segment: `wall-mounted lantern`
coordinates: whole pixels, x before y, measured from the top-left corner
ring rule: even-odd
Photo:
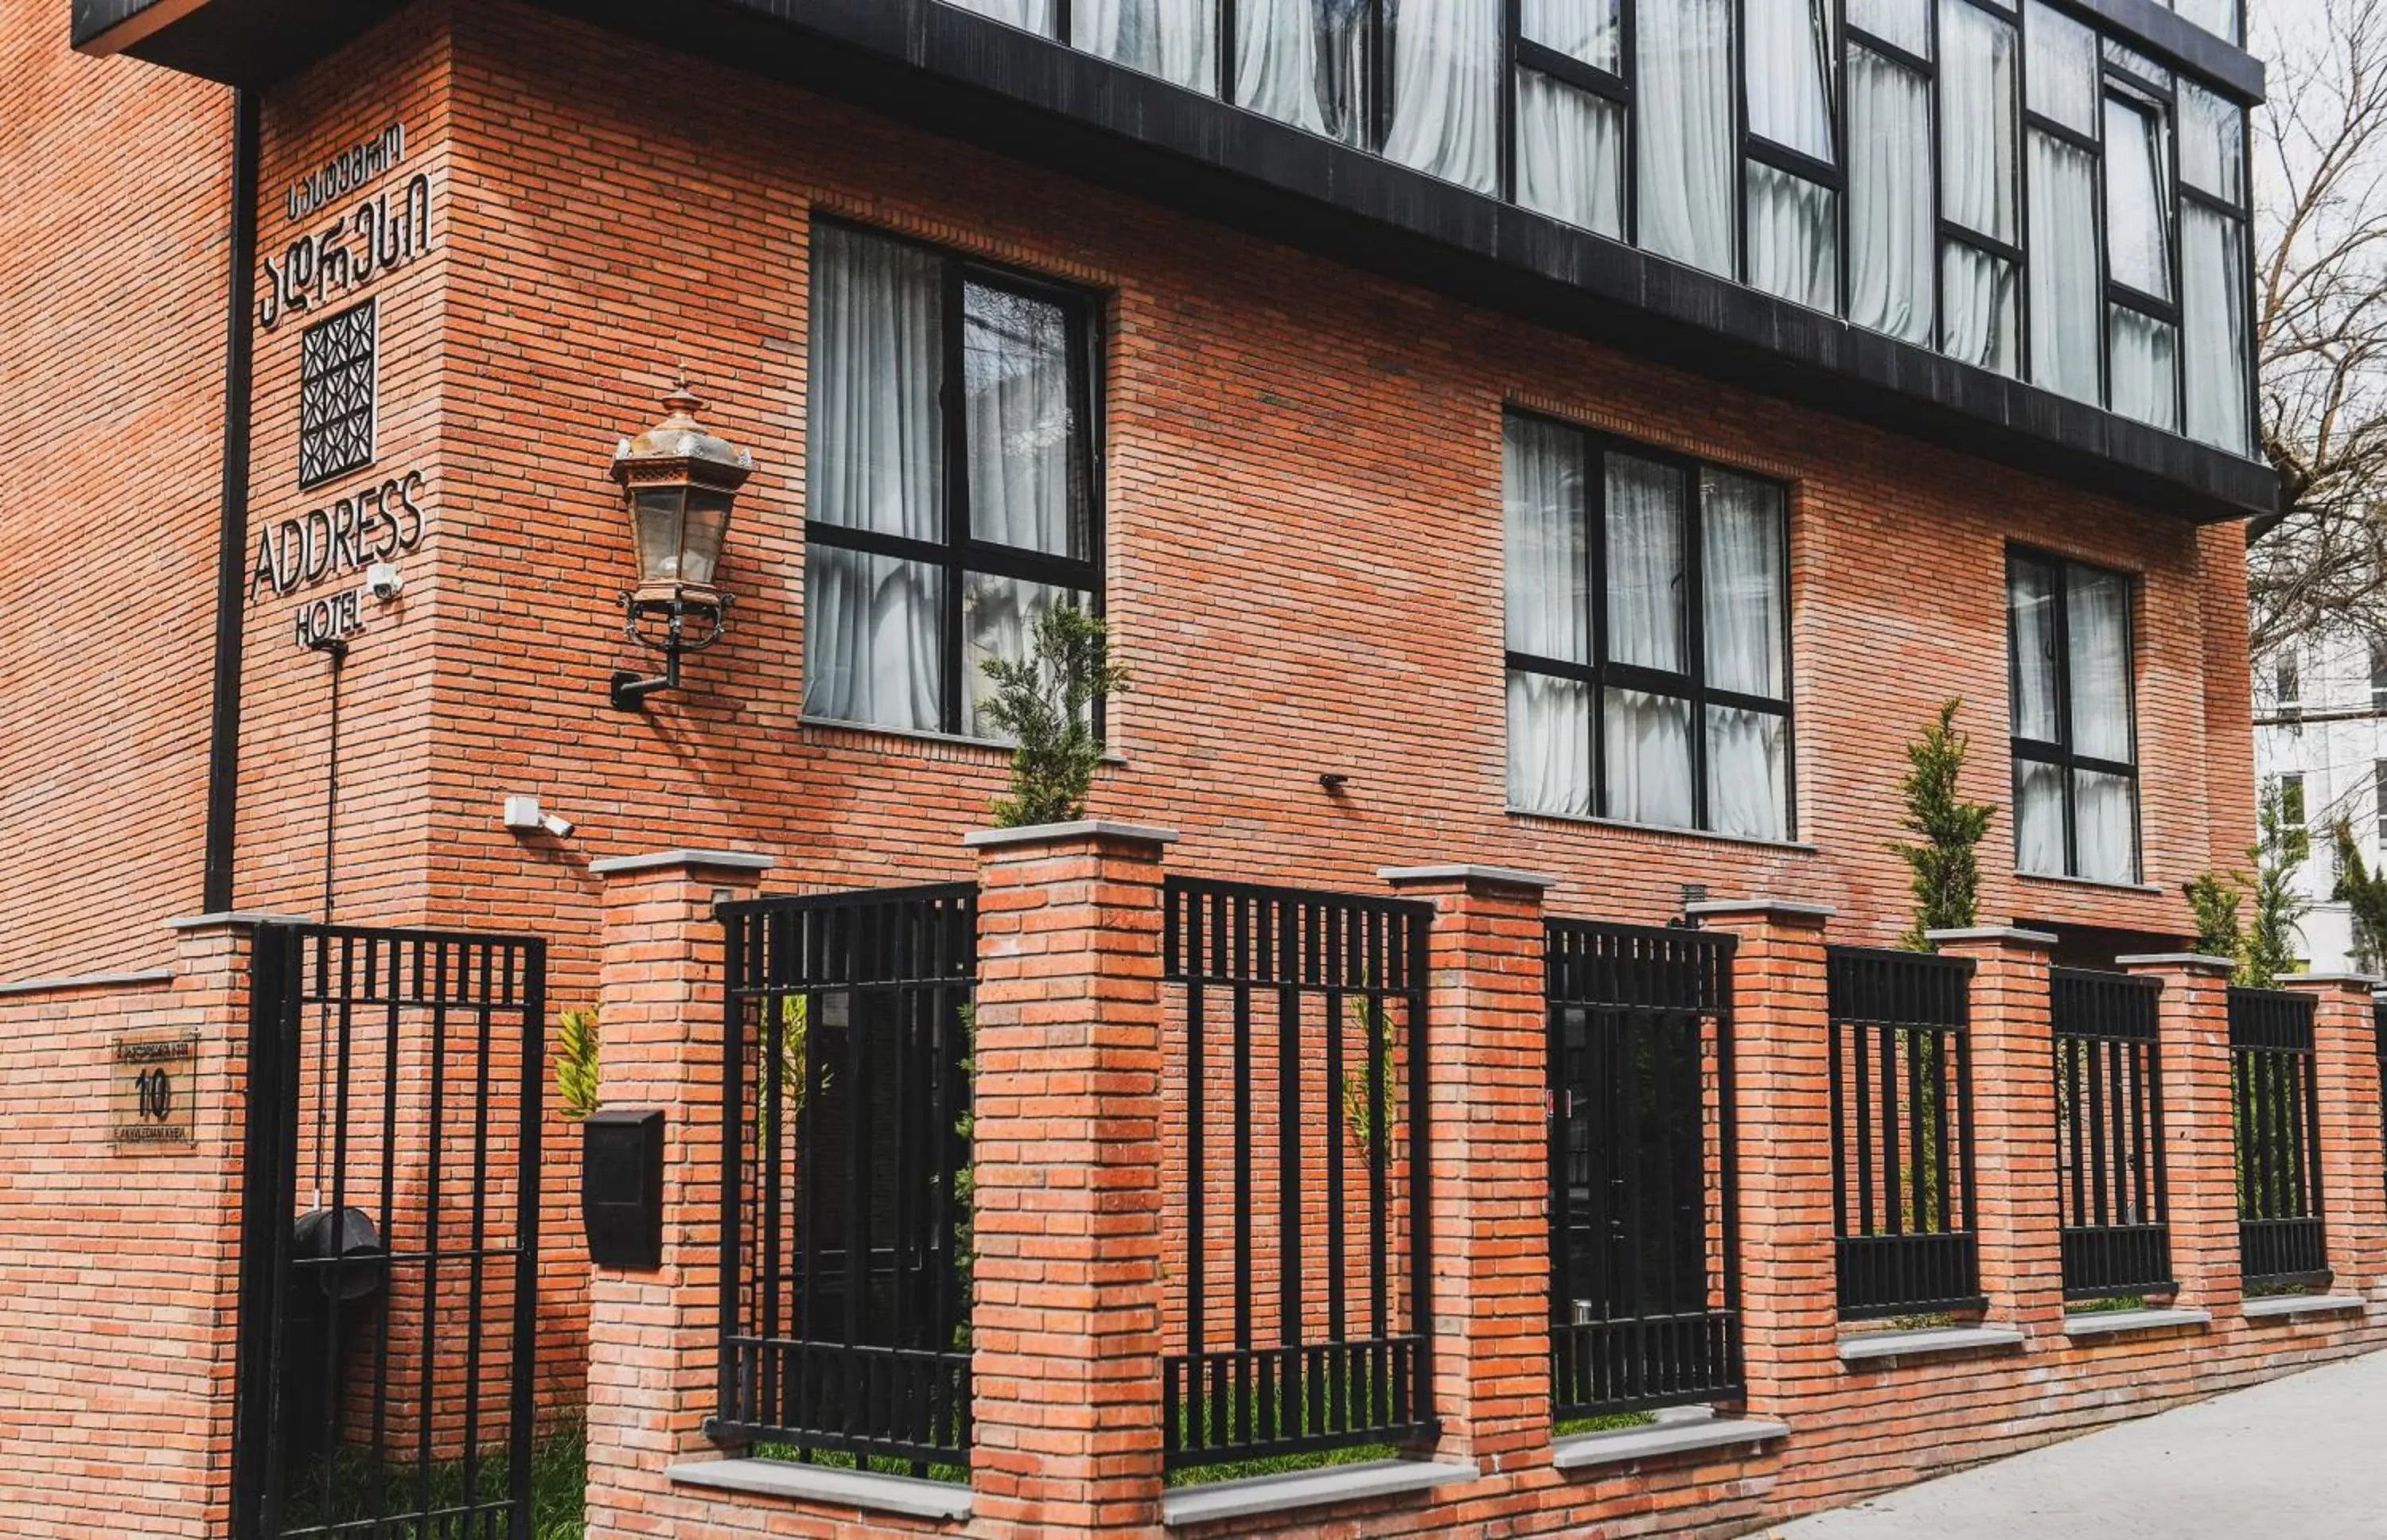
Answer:
[[[618,444],[611,473],[625,488],[638,562],[638,584],[626,598],[626,632],[633,640],[665,655],[665,671],[651,677],[623,670],[613,675],[610,692],[614,707],[634,711],[652,692],[679,688],[682,656],[705,650],[723,637],[730,598],[714,581],[737,492],[752,473],[752,456],[699,427],[694,415],[704,405],[683,378],[663,399],[670,414],[650,430]]]

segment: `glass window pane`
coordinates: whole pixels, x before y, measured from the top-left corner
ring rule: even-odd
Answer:
[[[1825,161],[1834,160],[1831,96],[1833,46],[1828,9],[1822,0],[1744,0],[1747,109],[1749,133]]]
[[[1622,0],[1522,0],[1521,36],[1610,73],[1622,73]]]
[[[1689,827],[1693,821],[1689,703],[1682,700],[1611,688],[1605,692],[1604,723],[1607,816],[1631,822],[1670,827]]]
[[[1591,663],[1591,601],[1582,438],[1572,430],[1528,419],[1510,418],[1506,426],[1505,510],[1507,647],[1511,651],[1578,663]]]
[[[2029,265],[2031,364],[2035,383],[2094,405],[2101,400],[2100,315],[2102,301],[2096,240],[2095,158],[2046,133],[2030,134],[2030,223],[2034,244]]]
[[[1383,150],[1387,158],[1425,172],[1488,194],[1497,183],[1501,69],[1503,53],[1501,7],[1480,0],[1401,0],[1384,7],[1392,69],[1392,113]]]
[[[1850,318],[1858,323],[1925,347],[1932,337],[1934,242],[1928,85],[1924,78],[1862,48],[1850,49]]]
[[[2162,89],[2169,90],[2174,82],[2171,72],[2154,60],[2111,37],[2102,39],[2102,52],[2105,63]]]
[[[1592,738],[1592,686],[1583,682],[1511,669],[1508,676],[1508,749],[1509,805],[1517,810],[1585,817],[1593,814]]]
[[[941,725],[943,690],[941,627],[943,578],[939,567],[814,543],[806,551],[804,713],[813,716],[916,731],[935,731]]]
[[[1054,28],[1055,0],[947,0],[948,4],[1048,36],[1052,35]]]
[[[2057,595],[2055,572],[2043,562],[2017,558],[2009,562],[2009,612],[2011,660],[2012,732],[2016,737],[2052,744],[2059,739],[2056,604]]]
[[[1247,0],[1236,6],[1235,104],[1307,130],[1355,145],[1364,141],[1370,117],[1367,7],[1340,0]]]
[[[1847,0],[1846,12],[1848,23],[1918,57],[1927,58],[1932,55],[1928,14],[1929,0]]]
[[[1827,188],[1753,160],[1748,164],[1748,222],[1749,282],[1754,287],[1816,309],[1838,311],[1838,221],[1834,196]]]
[[[2027,104],[2032,110],[2091,137],[2098,130],[2100,66],[2098,41],[2093,30],[2035,0],[2027,10],[2026,27],[2028,47],[2026,78]]]
[[[2176,379],[2176,330],[2170,325],[2118,305],[2109,307],[2111,409],[2117,413],[2171,431],[2179,427]]]
[[[1734,234],[1738,153],[1734,133],[1733,0],[1672,0],[1666,5],[1643,6],[1636,14],[1636,150],[1639,243],[1662,256],[1730,277],[1736,271]]]
[[[1708,684],[1714,688],[1779,700],[1786,695],[1783,663],[1785,590],[1783,492],[1779,486],[1720,471],[1702,471],[1702,532],[1705,588],[1704,635]]]
[[[1613,238],[1623,238],[1623,107],[1526,68],[1517,72],[1517,201],[1522,206]]]
[[[972,737],[991,738],[998,736],[983,712],[994,690],[983,666],[992,657],[1017,663],[1029,656],[1033,627],[1041,615],[1059,602],[1086,608],[1087,596],[1066,589],[998,575],[973,572],[965,574],[963,605],[966,677],[966,730]]]
[[[2159,298],[2171,297],[2163,137],[2154,113],[2110,97],[2105,104],[2104,178],[2107,211],[2107,247],[2110,276],[2115,281]]]
[[[812,295],[807,519],[920,539],[941,539],[944,520],[943,430],[941,404],[943,324],[941,259],[919,249],[824,223],[815,228]]]
[[[1942,262],[1942,350],[1951,356],[2012,376],[2016,371],[2018,360],[2018,307],[2015,276],[2013,265],[1951,240],[1944,244]]]
[[[977,538],[1083,560],[1092,544],[1075,445],[1078,432],[1067,319],[1060,306],[1005,291],[968,284],[964,290],[964,386],[970,527]]]
[[[1133,69],[1209,95],[1217,92],[1217,0],[1072,0],[1072,44]]]
[[[2014,765],[2016,869],[2026,873],[2056,876],[2065,875],[2064,815],[2065,795],[2064,772],[2057,766],[2017,759]]]
[[[2244,202],[2244,113],[2237,105],[2184,80],[2179,84],[2179,172],[2182,183],[2242,207]]]
[[[2246,372],[2249,353],[2246,316],[2247,293],[2242,230],[2239,222],[2196,206],[2183,208],[2182,243],[2183,287],[2183,341],[2187,409],[2186,430],[2191,436],[2241,454],[2248,452]]]
[[[1940,0],[1942,217],[1965,228],[2010,244],[2018,241],[2015,182],[2016,155],[2015,29],[1964,0]]]
[[[2174,0],[2174,9],[2194,24],[2232,43],[2240,42],[2241,20],[2239,0]]]
[[[2077,877],[2116,883],[2135,883],[2138,877],[2134,788],[2130,778],[2086,771],[2075,771],[2073,780],[2075,826],[2078,854]]]
[[[1708,799],[1711,828],[1719,833],[1754,839],[1781,839],[1787,837],[1787,735],[1784,717],[1770,713],[1712,706],[1707,712]]]
[[[1685,484],[1682,475],[1673,469],[1617,454],[1606,456],[1606,551],[1609,658],[1615,662],[1679,673],[1686,669]]]
[[[2073,750],[2077,754],[2122,763],[2134,762],[2130,705],[2130,581],[2119,574],[2076,566],[2067,569],[2068,686]]]

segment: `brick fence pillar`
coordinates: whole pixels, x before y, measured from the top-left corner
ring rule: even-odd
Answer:
[[[1430,1134],[1428,1175],[1435,1408],[1444,1428],[1436,1454],[1446,1459],[1474,1461],[1484,1475],[1548,1465],[1551,1447],[1548,1068],[1543,896],[1552,878],[1489,867],[1446,865],[1386,869],[1380,875],[1406,896],[1432,902],[1426,1051]]]
[[[2192,954],[2157,954],[2117,958],[2124,971],[2161,980],[2160,1044],[2166,1166],[2167,1220],[2177,1306],[2220,1313],[2238,1305],[2242,1291],[2235,1145],[2227,995],[2231,965],[2228,959]]]
[[[2283,979],[2283,987],[2315,996],[2315,1040],[2319,1127],[2317,1131],[2329,1261],[2334,1275],[2332,1292],[2368,1294],[2387,1269],[2387,1186],[2383,1186],[2381,1067],[2371,991],[2377,981],[2364,975],[2306,975]]]
[[[2064,1330],[2064,1290],[2057,1145],[2057,1121],[2049,953],[2057,938],[2047,933],[2002,928],[1932,931],[1926,937],[1945,953],[1975,963],[1969,1013],[1976,1204],[1981,1278],[1989,1319],[2036,1337],[2058,1336]]]
[[[724,899],[748,897],[768,859],[726,852],[674,852],[591,863],[591,870],[605,879],[600,1009],[603,1102],[610,1106],[662,1109],[665,1117],[662,1267],[650,1272],[598,1269],[590,1289],[587,1403],[587,1531],[591,1537],[657,1534],[663,1521],[647,1510],[668,1490],[663,1471],[677,1460],[716,1453],[702,1429],[717,1407],[720,1354],[721,1080],[725,1004],[722,929],[714,906]],[[577,1204],[577,1193],[552,1194],[557,1204]]]
[[[1162,1483],[1162,854],[1173,833],[1086,821],[969,835],[981,861],[974,1105],[974,1483],[977,1534],[985,1537],[1159,1535]]]
[[[1741,1332],[1751,1414],[1794,1416],[1802,1397],[1832,1395],[1839,1383],[1837,1256],[1829,1092],[1830,1048],[1824,931],[1832,910],[1823,906],[1757,900],[1704,902],[1687,906],[1693,919],[1737,938],[1732,974],[1732,1032],[1736,1104],[1733,1109],[1738,1180]]]

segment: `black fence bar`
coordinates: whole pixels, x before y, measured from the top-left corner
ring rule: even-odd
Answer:
[[[1164,1458],[1174,1469],[1433,1436],[1426,1192],[1427,1089],[1425,1054],[1428,904],[1368,897],[1176,878],[1166,884],[1165,966],[1169,996],[1168,1316],[1166,1319]]]
[[[2160,981],[2109,972],[2055,968],[2050,984],[2058,1123],[2057,1156],[2064,1276],[2067,1299],[2116,1298],[2174,1288],[2169,1244],[2159,1024]]]
[[[917,1475],[967,1464],[970,1430],[967,1168],[971,1009],[976,975],[977,890],[963,884],[725,903],[726,988],[724,1071],[723,1332],[719,1410],[709,1430],[716,1439],[907,1462]]]
[[[1551,1322],[1554,1412],[1560,1420],[1737,1397],[1745,1393],[1740,1343],[1731,1115],[1730,970],[1735,939],[1714,933],[1554,921],[1546,926],[1551,1117]]]
[[[1832,1056],[1831,1091],[1839,1309],[1843,1318],[1863,1319],[1969,1309],[1982,1306],[1977,1257],[1969,1036],[1970,961],[1916,953],[1838,947],[1826,951]]]
[[[2319,1152],[2313,997],[2290,991],[2231,988],[2229,1002],[2242,1277],[2248,1288],[2284,1288],[2329,1282]]]

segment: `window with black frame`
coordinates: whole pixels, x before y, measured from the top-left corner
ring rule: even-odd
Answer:
[[[903,730],[985,736],[986,659],[1024,657],[1035,618],[1058,602],[1098,608],[1101,587],[1092,300],[1082,293],[903,240],[821,221],[813,240],[806,580],[804,714],[809,718]]]
[[[2129,884],[2139,881],[2138,803],[2132,689],[2134,583],[2124,574],[2019,549],[2009,554],[2009,604],[2014,823],[2018,871]]]
[[[1587,816],[1774,840],[1793,838],[1787,651],[1787,491],[1780,484],[1603,437],[1546,419],[1512,413],[1507,423],[1505,509],[1509,806],[1516,812]]]

